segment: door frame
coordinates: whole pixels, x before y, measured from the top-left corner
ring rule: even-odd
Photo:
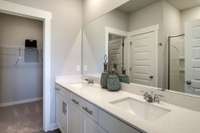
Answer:
[[[0,0],[0,13],[2,13],[29,18],[43,21],[43,129],[45,132],[53,129],[53,128],[50,122],[51,112],[50,113],[51,107],[51,93],[52,85],[51,62],[51,24],[52,14],[49,12],[43,10],[37,9],[30,7],[17,4],[11,2],[5,1]]]
[[[128,41],[130,43],[130,39],[133,35],[134,36],[147,33],[154,32],[155,32],[156,36],[156,42],[155,49],[156,47],[154,58],[155,56],[155,71],[154,69],[155,73],[155,87],[158,87],[158,76],[159,78],[158,71],[158,42],[159,44],[158,40],[159,26],[159,24],[155,24],[157,25],[154,25],[143,28],[137,30],[133,30],[133,31],[127,33]],[[129,58],[128,63],[128,67],[129,69],[130,67],[130,53],[129,52],[128,57],[129,55],[128,60]],[[128,71],[127,71],[130,76],[130,70],[128,69]],[[131,47],[129,44],[129,50]]]
[[[105,54],[108,58],[108,52],[109,38],[109,34],[113,34],[121,36],[127,37],[128,33],[128,32],[114,28],[109,27],[105,27]]]

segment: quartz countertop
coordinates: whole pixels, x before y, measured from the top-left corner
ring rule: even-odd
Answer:
[[[156,106],[171,110],[169,112],[163,116],[157,119],[152,121],[143,119],[139,117],[135,116],[134,116],[120,108],[117,107],[111,104],[110,102],[121,99],[126,98],[132,98],[141,101],[145,102],[142,96],[127,92],[122,90],[117,92],[110,92],[106,90],[101,88],[99,84],[95,84],[89,85],[85,83],[80,80],[76,81],[77,80],[68,80],[71,78],[64,77],[60,78],[57,78],[55,83],[88,101],[93,104],[102,109],[121,120],[129,125],[131,125],[140,129],[148,133],[200,133],[200,112],[195,111],[174,105],[163,102],[158,103],[152,103]]]

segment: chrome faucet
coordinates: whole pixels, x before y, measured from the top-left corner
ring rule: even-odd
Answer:
[[[145,100],[149,103],[155,103],[153,102],[158,103],[160,103],[160,98],[165,96],[157,94],[154,94],[152,91],[151,94],[147,92],[145,92],[144,95],[143,95]]]
[[[94,80],[92,79],[86,78],[85,81],[87,81],[88,84],[94,84]]]

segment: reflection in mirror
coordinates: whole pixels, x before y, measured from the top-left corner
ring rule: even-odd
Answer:
[[[114,34],[109,34],[108,45],[108,55],[109,59],[107,60],[109,60],[108,65],[108,71],[114,71],[118,73],[118,74],[122,74],[122,73],[124,66],[124,57],[123,59],[124,53],[124,38],[123,36],[119,36]]]
[[[83,75],[94,75],[98,76],[103,72],[104,56],[108,55],[108,67],[109,72],[115,71],[119,77],[122,76],[128,77],[130,83],[142,84],[145,85],[158,87],[175,91],[184,92],[192,94],[200,95],[200,26],[200,2],[196,1],[168,0],[130,0],[130,1],[113,10],[91,22],[85,25],[83,31]]]
[[[114,73],[118,75],[120,81],[122,82],[129,83],[129,77],[126,72],[126,69],[124,65],[124,58],[125,60],[124,54],[125,50],[124,45],[125,47],[125,40],[126,36],[124,35],[125,36],[118,34],[118,35],[116,34],[108,33],[108,72]]]

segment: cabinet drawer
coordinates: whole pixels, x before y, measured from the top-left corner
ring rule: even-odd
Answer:
[[[99,115],[102,117],[99,117],[99,124],[106,130],[110,133],[144,133],[146,132],[141,131],[138,129],[131,127],[127,125],[121,121],[115,118],[109,114],[101,110],[99,110]]]
[[[83,111],[84,112],[90,117],[94,120],[97,121],[98,121],[98,117],[99,115],[98,111],[99,109],[94,105],[90,103],[85,100],[82,99],[81,106],[81,107]]]
[[[88,102],[80,97],[74,94],[71,94],[71,100],[72,104],[73,104],[79,107],[82,111],[83,112],[94,120],[97,121],[98,119],[98,108],[92,104]]]
[[[72,104],[79,107],[80,109],[81,102],[82,102],[80,98],[81,97],[76,96],[78,95],[71,94],[71,96],[70,100]]]

